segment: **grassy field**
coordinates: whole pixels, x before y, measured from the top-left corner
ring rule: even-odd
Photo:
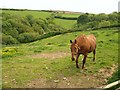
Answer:
[[[49,17],[52,13],[53,12],[36,11],[28,11],[24,10],[26,11],[22,11],[8,10],[2,10],[2,13],[8,13],[12,15],[20,15],[18,16],[24,17],[28,15],[31,15],[35,18],[40,18],[45,19]],[[73,27],[76,22],[76,20],[71,20],[57,19],[55,18],[54,20],[55,24],[56,24],[63,27],[64,28],[69,29]],[[80,14],[71,14],[73,13],[69,14],[65,14],[61,13],[61,16],[66,17],[73,17],[77,18]]]
[[[81,13],[79,14],[80,13],[74,14],[76,13],[71,14],[73,13],[67,13],[69,14],[65,13],[67,14],[62,14],[63,17],[75,17],[73,18],[79,17]]]
[[[3,46],[2,52],[3,58],[2,63],[2,67],[3,87],[5,88],[9,87],[14,88],[20,87],[18,88],[27,87],[67,87],[71,88],[75,87],[83,88],[87,87],[88,88],[95,87],[99,87],[107,83],[107,82],[104,81],[109,77],[105,77],[105,76],[109,75],[105,73],[109,71],[112,72],[111,69],[117,66],[118,56],[118,30],[116,29],[110,29],[112,30],[104,29],[99,29],[101,30],[87,31],[83,31],[70,33],[59,35],[49,38],[44,39],[31,43],[23,44],[12,46]],[[96,36],[97,40],[97,49],[96,60],[94,63],[92,60],[92,53],[89,54],[85,65],[85,70],[79,69],[76,68],[75,63],[76,62],[72,62],[71,58],[70,49],[70,45],[69,40],[71,39],[72,40],[79,35],[84,33],[85,34],[93,34]],[[79,63],[81,67],[82,61],[81,62],[82,56],[82,54],[79,59]]]
[[[76,25],[77,21],[75,20],[67,20],[59,19],[55,19],[54,21],[56,24],[57,25],[61,26],[67,29],[71,29],[72,28]]]
[[[2,10],[2,13],[8,13],[14,15],[19,15],[23,17],[28,16],[26,15],[31,15],[35,18],[40,18],[44,19],[50,16],[51,13],[47,12],[39,11],[28,11],[24,10],[26,11],[22,11],[8,10]]]

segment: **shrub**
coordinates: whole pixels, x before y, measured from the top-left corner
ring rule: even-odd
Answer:
[[[108,21],[104,21],[104,20],[100,22],[98,27],[105,27],[110,26],[110,22]]]
[[[18,44],[19,43],[16,38],[14,38],[10,35],[4,35],[6,34],[2,35],[2,44],[8,45],[13,44]]]
[[[18,38],[19,42],[24,43],[31,42],[36,40],[38,35],[40,34],[37,33],[23,33],[19,35]]]

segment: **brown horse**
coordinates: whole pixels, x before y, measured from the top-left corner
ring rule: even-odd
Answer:
[[[84,68],[84,64],[85,64],[88,53],[93,52],[93,61],[95,61],[96,46],[96,39],[94,35],[92,34],[87,36],[86,35],[82,35],[78,37],[72,42],[72,40],[70,40],[71,46],[72,61],[74,61],[75,60],[74,56],[76,56],[76,63],[76,67],[79,68],[78,63],[78,59],[81,53],[82,54],[84,55],[82,69]]]

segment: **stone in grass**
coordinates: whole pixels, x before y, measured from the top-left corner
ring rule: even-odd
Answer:
[[[66,76],[65,78],[64,76],[63,80],[67,80]]]
[[[59,83],[59,80],[54,80],[55,83]]]

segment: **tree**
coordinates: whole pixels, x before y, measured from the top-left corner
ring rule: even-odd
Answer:
[[[84,24],[90,21],[89,20],[88,14],[83,14],[79,16],[77,20],[77,23],[80,24]]]
[[[108,15],[107,15],[103,13],[99,14],[98,14],[94,16],[95,19],[93,20],[97,21],[108,20],[109,19]]]
[[[32,24],[34,24],[34,19],[32,15],[27,15],[26,18],[32,28]]]
[[[118,21],[118,13],[116,12],[114,12],[108,15],[109,19],[109,20],[114,21]]]
[[[14,39],[11,35],[7,35],[3,34],[2,37],[2,44],[8,45],[12,44],[16,44],[19,43],[15,37]]]

